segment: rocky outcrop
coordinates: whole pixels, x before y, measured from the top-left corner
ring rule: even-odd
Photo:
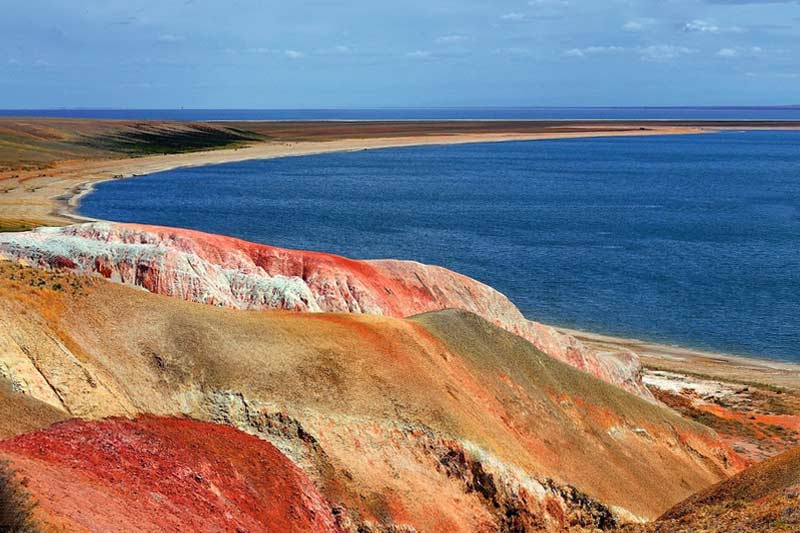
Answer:
[[[627,520],[632,517],[619,509],[613,510],[572,486],[559,483],[549,478],[538,479],[516,468],[510,467],[473,445],[470,450],[457,440],[440,436],[427,427],[407,424],[382,426],[373,421],[370,433],[374,434],[379,427],[392,448],[412,451],[411,456],[431,470],[431,475],[439,477],[438,484],[451,482],[487,514],[482,525],[486,531],[553,532],[580,530],[610,529],[619,523],[618,514]],[[283,412],[273,413],[268,405],[229,391],[213,391],[204,398],[204,406],[213,421],[230,425],[258,436],[272,443],[330,491],[332,486],[345,486],[353,480],[350,472],[337,466],[318,441],[300,422]],[[382,524],[364,518],[359,511],[343,504],[336,507],[342,523],[352,530],[377,532],[417,531],[417,527],[407,524]],[[362,447],[368,446],[368,438],[362,433],[357,442]],[[378,464],[373,463],[374,474],[380,470]]]
[[[649,399],[651,395],[641,383],[639,360],[633,353],[623,355],[598,352],[548,326],[527,320],[505,296],[485,284],[440,267],[399,260],[359,261],[322,253],[282,249],[194,231],[150,226],[98,222],[58,228],[42,228],[28,232],[0,235],[0,258],[40,267],[98,274],[111,280],[141,287],[151,292],[212,305],[242,309],[281,309],[312,312],[344,312],[403,317],[450,308],[470,311],[525,339],[550,356]]]

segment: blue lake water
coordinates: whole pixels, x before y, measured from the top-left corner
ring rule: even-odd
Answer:
[[[82,202],[81,212],[91,217],[192,228],[280,246],[327,251],[357,258],[404,258],[442,265],[486,282],[508,295],[529,317],[556,325],[721,351],[800,361],[800,132],[733,132],[694,136],[583,139],[401,148],[255,161],[176,170],[102,184]]]

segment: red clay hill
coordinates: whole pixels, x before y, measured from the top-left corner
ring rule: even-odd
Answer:
[[[116,418],[95,422],[73,420],[0,443],[0,459],[9,460],[26,489],[38,503],[33,515],[47,530],[121,532],[198,531],[263,532],[340,531],[330,506],[306,475],[271,444],[230,427],[182,419],[144,416],[134,420]]]

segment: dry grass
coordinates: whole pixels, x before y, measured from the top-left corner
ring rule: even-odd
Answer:
[[[1,118],[0,123],[0,172],[25,171],[42,171],[43,176],[54,162],[73,159],[91,159],[115,157],[120,155],[131,156],[185,152],[235,146],[242,143],[262,140],[258,134],[217,124],[197,123],[182,123],[158,121],[124,121],[24,118]]]

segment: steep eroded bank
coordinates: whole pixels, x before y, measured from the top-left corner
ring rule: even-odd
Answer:
[[[43,228],[30,232],[0,235],[0,257],[35,266],[98,274],[117,282],[138,286],[153,292],[202,303],[240,309],[286,309],[295,311],[360,313],[398,317],[451,308],[472,312],[513,333],[518,334],[549,355],[648,399],[653,398],[641,382],[641,365],[633,352],[606,352],[593,350],[571,336],[557,332],[554,328],[526,319],[504,295],[482,283],[440,267],[400,260],[357,261],[329,254],[282,249],[188,230],[125,224],[91,223],[59,228]]]

